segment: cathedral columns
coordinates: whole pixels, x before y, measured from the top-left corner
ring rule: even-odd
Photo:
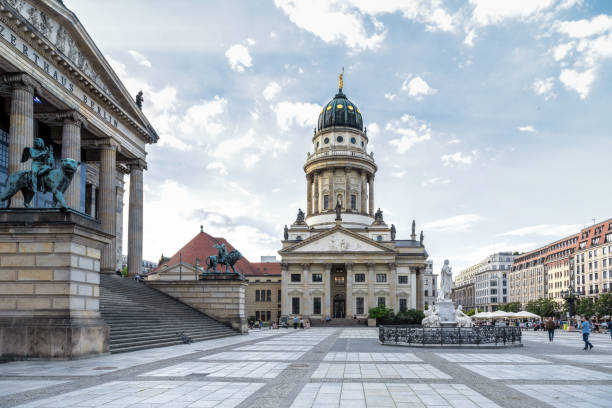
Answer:
[[[375,264],[369,262],[368,267],[368,306],[366,310],[376,307],[376,296],[374,292],[375,288]]]
[[[311,217],[312,213],[312,206],[313,186],[313,175],[309,174],[308,176],[307,174],[307,208],[306,215]]]
[[[57,119],[63,120],[62,133],[62,148],[61,155],[62,159],[69,158],[81,162],[81,128],[87,125],[84,116],[75,111],[69,111],[63,112],[57,114]],[[81,188],[80,167],[79,167],[67,189],[64,194],[67,206],[77,211],[81,211]]]
[[[336,193],[334,187],[334,168],[330,169],[330,175],[329,188],[330,194],[327,211],[328,210],[333,210],[335,207],[337,198],[336,197]]]
[[[128,274],[133,276],[140,273],[142,268],[143,248],[142,242],[143,240],[143,171],[146,167],[145,162],[140,160],[135,163],[130,164],[130,183],[128,233]]]
[[[332,264],[325,264],[324,281],[325,288],[324,291],[325,294],[324,298],[323,313],[324,317],[331,316],[331,309],[330,305],[331,301],[331,272]]]
[[[364,171],[362,171],[361,174],[361,183],[360,181],[361,189],[361,202],[360,213],[365,214],[367,213],[367,209],[366,211],[367,206],[366,175]]]
[[[369,198],[369,214],[370,216],[374,216],[374,174],[370,175],[368,180],[369,184],[369,194],[368,192]]]
[[[40,89],[40,85],[35,80],[25,73],[4,74],[0,79],[0,83],[9,84],[11,93],[8,156],[8,174],[22,170],[30,170],[31,166],[28,162],[21,163],[22,152],[24,148],[33,146],[34,128],[34,113],[33,100],[35,90]],[[11,206],[14,208],[24,207],[24,201],[22,193],[18,192],[11,200]]]
[[[320,185],[319,181],[320,177],[318,172],[315,172],[314,175],[314,214],[318,214],[319,212],[319,197]]]
[[[309,274],[310,264],[302,264],[303,270],[303,278],[302,285],[303,283],[302,298],[302,316],[310,316],[312,313],[312,306],[308,290],[309,278]]]
[[[417,274],[415,271],[411,270],[410,278],[411,280],[410,288],[411,292],[410,301],[411,299],[411,306],[409,306],[413,309],[416,309],[417,305],[417,301],[416,297],[417,293]]]
[[[397,281],[396,263],[388,263],[389,271],[389,279],[390,303],[388,308],[393,309],[396,314],[399,310],[396,307],[399,307],[398,304],[396,289]]]
[[[289,316],[291,312],[288,308],[288,284],[290,277],[288,273],[288,263],[280,263],[281,269],[281,314],[285,316]]]
[[[351,208],[351,204],[350,200],[351,196],[350,189],[350,176],[351,168],[346,166],[345,171],[345,196],[343,204],[344,210],[348,210]]]
[[[353,263],[347,263],[346,266],[346,306],[345,304],[346,310],[346,318],[349,318],[353,316],[353,310],[352,303],[353,297],[352,293],[353,287],[352,289],[353,281]]]
[[[117,144],[110,140],[108,144],[101,146],[100,155],[100,172],[99,177],[100,181],[99,210],[99,217],[104,232],[115,235],[116,229],[116,200],[115,186],[116,158]],[[110,274],[115,272],[116,265],[115,240],[114,238],[111,243],[103,248],[101,263],[101,272]]]

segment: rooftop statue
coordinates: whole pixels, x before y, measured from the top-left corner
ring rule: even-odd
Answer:
[[[301,208],[297,210],[298,211],[295,223],[299,224],[304,223],[305,215]]]
[[[422,230],[420,233],[420,244],[422,247],[424,240],[424,235]]]
[[[383,213],[379,207],[375,214],[375,222],[383,222]]]
[[[412,222],[412,231],[411,235],[415,236],[416,234],[415,232],[416,228],[416,224],[414,219]]]
[[[338,200],[335,207],[336,216],[335,220],[338,221],[342,221],[341,214],[342,206],[339,200]]]
[[[225,273],[229,273],[229,269],[231,268],[234,274],[239,274],[236,270],[234,265],[241,257],[241,253],[237,250],[233,250],[228,253],[225,244],[216,244],[212,246],[218,250],[218,256],[208,256],[206,260],[206,265],[207,267],[206,272],[211,272],[211,268],[213,273],[220,273],[217,270],[217,264],[221,264],[226,266]]]
[[[391,240],[394,241],[396,236],[396,229],[393,223],[391,226],[390,232],[391,234]]]
[[[137,107],[142,110],[142,106],[144,101],[143,94],[142,90],[137,93],[135,100]]]
[[[289,236],[288,232],[288,228],[286,224],[284,227],[284,240],[288,240]]]
[[[65,201],[63,194],[69,186],[78,167],[82,163],[70,158],[62,159],[60,168],[54,170],[53,147],[45,147],[42,139],[36,138],[34,141],[34,147],[29,148],[27,147],[23,149],[21,162],[25,162],[32,158],[32,170],[25,170],[17,171],[9,175],[7,179],[5,189],[0,196],[0,202],[7,201],[6,207],[9,208],[11,199],[17,192],[21,191],[24,197],[24,205],[27,209],[36,192],[50,192],[53,197],[53,205],[64,210],[68,208]]]
[[[450,300],[450,298],[452,287],[452,269],[449,265],[449,260],[445,260],[442,268],[440,274],[441,275],[440,288],[438,295],[438,301]]]

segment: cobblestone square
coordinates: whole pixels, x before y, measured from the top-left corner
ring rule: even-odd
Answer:
[[[246,335],[176,346],[111,355],[72,361],[31,361],[0,364],[0,407],[106,407],[110,408],[207,407],[265,408],[280,407],[458,407],[535,407],[608,407],[612,380],[610,338],[605,335],[593,335],[594,351],[583,351],[579,333],[559,333],[551,344],[544,332],[524,332],[523,347],[501,349],[415,348],[382,345],[372,336],[373,328],[329,328],[294,331],[290,329],[254,331]]]

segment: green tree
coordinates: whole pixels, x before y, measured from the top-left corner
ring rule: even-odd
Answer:
[[[519,302],[512,302],[510,303],[504,304],[499,308],[502,310],[508,312],[512,312],[516,313],[520,311],[521,307],[521,303]]]
[[[539,311],[539,307],[537,301],[529,301],[526,305],[525,310],[531,313],[533,313],[539,315],[540,309]]]
[[[577,299],[576,304],[576,314],[583,316],[590,317],[596,314],[595,304],[591,298],[586,297]]]
[[[474,314],[482,312],[482,310],[477,309],[473,309],[466,312],[467,317],[468,316],[473,316]]]
[[[542,298],[537,301],[539,310],[539,315],[543,317],[550,317],[555,316],[556,312],[559,310],[559,306],[557,302],[550,298]]]
[[[607,316],[610,317],[612,316],[612,293],[605,293],[600,295],[595,304],[595,314],[599,317]]]
[[[393,318],[393,310],[389,309],[384,306],[377,306],[377,307],[369,309],[369,318],[376,318],[378,323],[383,323]]]

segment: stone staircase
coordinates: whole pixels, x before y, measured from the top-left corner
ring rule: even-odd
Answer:
[[[110,353],[117,353],[180,344],[184,342],[179,334],[183,333],[194,341],[199,341],[236,335],[240,333],[231,328],[188,306],[172,298],[165,294],[136,281],[114,275],[106,275],[100,274],[100,311],[103,319],[110,327]]]

